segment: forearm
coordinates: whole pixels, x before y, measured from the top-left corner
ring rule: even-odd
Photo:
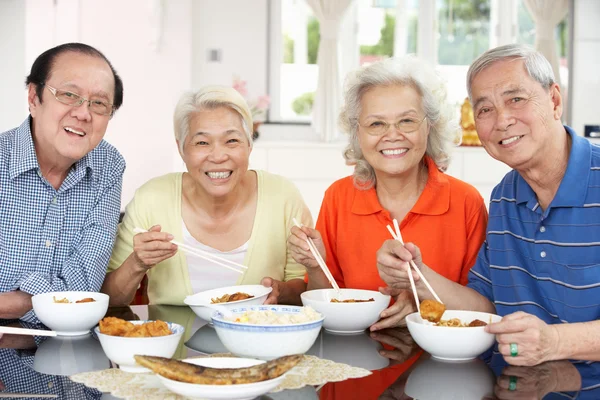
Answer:
[[[571,392],[580,391],[582,384],[581,374],[573,364],[567,361],[563,361],[565,362],[551,363],[551,366],[554,370],[553,376],[555,377],[552,392]]]
[[[133,299],[141,281],[147,272],[144,268],[139,267],[136,262],[132,253],[123,263],[118,269],[107,274],[101,289],[102,292],[108,294],[110,297],[109,305],[114,306],[129,305]]]
[[[302,305],[300,295],[306,290],[307,286],[303,279],[293,279],[286,282],[282,282],[280,289],[280,293],[278,299],[278,304],[298,305]]]
[[[551,359],[558,360],[575,359],[579,360],[596,361],[600,361],[600,320],[581,323],[565,324],[561,324],[551,325],[557,330],[558,338],[558,345]]]
[[[0,293],[0,319],[19,319],[32,309],[31,295],[19,290]]]
[[[307,268],[308,281],[307,290],[323,289],[327,288],[331,288],[332,286],[323,271],[319,268]]]
[[[479,311],[491,313],[496,313],[494,304],[485,297],[473,289],[452,281],[446,278],[434,271],[429,267],[425,267],[420,270],[426,278],[430,285],[435,291],[445,305],[447,309],[464,310]],[[420,300],[430,299],[434,299],[433,295],[421,279],[417,283],[417,290]]]

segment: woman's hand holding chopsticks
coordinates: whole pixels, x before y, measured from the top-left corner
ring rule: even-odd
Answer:
[[[325,262],[326,260],[326,253],[322,238],[320,234],[317,230],[304,226],[300,227],[295,226],[291,228],[291,233],[288,239],[288,249],[294,260],[308,268],[319,268],[319,264],[310,249],[306,239],[311,238],[316,248]]]
[[[178,247],[171,242],[174,236],[166,232],[162,232],[160,225],[154,225],[146,232],[137,233],[133,239],[133,256],[138,266],[143,269],[148,270],[159,263],[173,256],[177,253]]]

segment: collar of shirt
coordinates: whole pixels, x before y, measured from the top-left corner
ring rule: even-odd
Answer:
[[[579,136],[569,127],[564,125],[566,132],[570,135],[572,140],[570,153],[566,171],[555,196],[551,203],[549,208],[556,207],[573,207],[582,206],[585,202],[588,186],[590,172],[591,158],[591,146],[588,140]],[[517,204],[530,202],[533,205],[537,204],[537,198],[535,193],[526,181],[517,172],[516,177],[517,181],[516,188],[516,200]]]
[[[10,157],[9,168],[10,179],[13,179],[22,174],[31,170],[39,170],[39,165],[32,136],[31,127],[32,118],[29,116],[16,130],[13,140],[13,150]],[[75,163],[65,182],[76,182],[83,178],[89,169],[90,173],[94,171],[91,152]]]
[[[428,178],[427,183],[422,193],[410,212],[415,214],[432,215],[441,215],[449,210],[450,202],[450,190],[448,178],[440,171],[434,161],[429,157],[425,155],[425,159],[428,169]],[[352,206],[352,213],[359,215],[370,215],[384,210],[380,203],[377,196],[376,190],[374,187],[367,190],[356,190]]]

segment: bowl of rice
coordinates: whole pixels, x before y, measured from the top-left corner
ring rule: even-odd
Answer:
[[[264,305],[260,306],[250,306],[231,309],[232,315],[227,317],[218,312],[211,317],[217,334],[224,346],[232,353],[239,356],[270,360],[287,355],[302,354],[309,350],[314,343],[323,324],[324,316],[310,307],[305,307],[281,305]]]

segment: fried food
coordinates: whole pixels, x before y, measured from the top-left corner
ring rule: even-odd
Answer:
[[[84,303],[95,302],[96,300],[92,298],[88,297],[89,298],[84,298],[80,300],[78,300],[74,303]]]
[[[106,317],[99,322],[100,331],[101,333],[113,336],[132,337],[149,337],[166,336],[172,334],[166,322],[160,320],[148,322],[143,324],[134,324],[128,321],[113,317]]]
[[[258,382],[277,378],[297,365],[302,359],[303,355],[293,355],[281,357],[262,364],[244,368],[212,368],[199,366],[184,362],[167,358],[151,356],[135,355],[134,357],[137,363],[166,378],[182,382],[199,384],[218,385],[244,384]]]
[[[69,301],[66,297],[61,299],[57,299],[54,295],[53,298],[54,303],[62,303],[67,304],[71,304],[74,302]],[[97,301],[93,298],[89,297],[88,298],[84,298],[80,300],[75,301],[75,303],[86,303],[93,302]]]
[[[449,320],[441,320],[435,325],[437,326],[452,327],[474,327],[485,326],[488,324],[487,323],[478,319],[476,319],[472,321],[468,324],[467,323],[463,323],[459,318],[453,318]]]
[[[349,299],[345,300],[331,299],[330,302],[333,303],[355,303],[370,302],[374,302],[374,298],[371,298],[367,300],[361,299]]]
[[[253,298],[255,296],[245,293],[241,292],[237,292],[233,294],[226,294],[220,297],[215,298],[211,298],[211,303],[214,304],[219,303],[223,303],[237,301]]]
[[[445,311],[445,305],[437,301],[433,300],[423,300],[420,305],[420,313],[422,318],[431,322],[436,323],[440,321]]]

